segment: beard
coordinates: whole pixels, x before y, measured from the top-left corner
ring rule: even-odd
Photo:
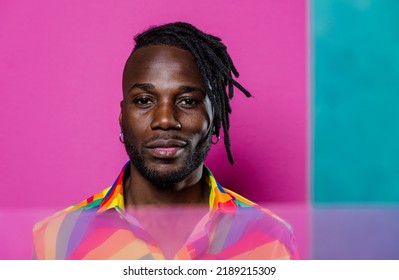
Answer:
[[[122,132],[124,136],[125,148],[131,162],[145,179],[162,191],[168,191],[173,190],[176,184],[182,181],[203,163],[207,156],[210,149],[212,137],[212,133],[208,133],[205,139],[201,140],[193,150],[191,141],[182,137],[163,134],[162,137],[159,134],[148,139],[141,144],[140,150],[145,151],[146,144],[152,141],[163,137],[184,141],[188,144],[185,148],[189,151],[189,154],[184,157],[182,167],[164,172],[160,172],[154,169],[151,169],[146,163],[145,157],[133,143],[132,138],[126,128],[122,127]]]

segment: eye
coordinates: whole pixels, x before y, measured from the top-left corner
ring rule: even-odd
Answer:
[[[193,98],[185,97],[187,98],[180,99],[182,100],[178,103],[186,107],[194,107],[199,104],[198,100],[197,100]]]
[[[152,104],[153,102],[150,98],[146,97],[139,97],[135,99],[134,98],[134,103],[141,107],[146,107]]]

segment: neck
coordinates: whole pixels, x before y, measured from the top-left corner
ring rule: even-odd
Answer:
[[[124,180],[124,189],[125,207],[150,206],[191,205],[204,205],[208,204],[209,194],[208,187],[204,179],[204,169],[202,164],[181,182],[175,184],[166,190],[162,189],[145,179],[131,163],[130,166],[130,176]]]

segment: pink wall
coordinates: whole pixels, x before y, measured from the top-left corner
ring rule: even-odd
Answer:
[[[0,132],[0,174],[2,183],[0,201],[3,221],[11,209],[60,209],[82,200],[97,191],[111,184],[127,158],[118,138],[119,131],[118,118],[121,95],[121,76],[123,65],[133,46],[133,35],[152,25],[176,21],[187,21],[208,32],[223,38],[241,74],[239,81],[256,96],[250,100],[237,93],[233,106],[231,136],[236,165],[229,166],[222,144],[214,146],[207,163],[222,184],[257,202],[289,203],[306,203],[308,199],[307,188],[307,149],[306,36],[306,1],[216,1],[208,0],[189,2],[184,0],[164,1],[118,1],[113,4],[108,1],[57,1],[41,0],[35,1],[19,0],[3,2],[0,6]],[[29,231],[33,218],[26,222],[18,218],[26,226],[18,225]],[[306,236],[307,228],[295,229]],[[299,221],[288,221],[300,225]]]

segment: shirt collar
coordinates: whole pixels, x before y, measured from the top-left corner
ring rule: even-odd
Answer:
[[[204,166],[207,176],[205,180],[208,185],[210,190],[209,195],[209,206],[210,210],[222,208],[226,210],[235,210],[238,206],[234,197],[227,192],[215,179],[213,175],[209,169],[205,166]],[[100,213],[110,209],[125,210],[123,191],[123,180],[125,172],[130,165],[130,160],[124,166],[121,171],[119,175],[113,184],[109,189],[105,195],[98,208],[97,212]]]

